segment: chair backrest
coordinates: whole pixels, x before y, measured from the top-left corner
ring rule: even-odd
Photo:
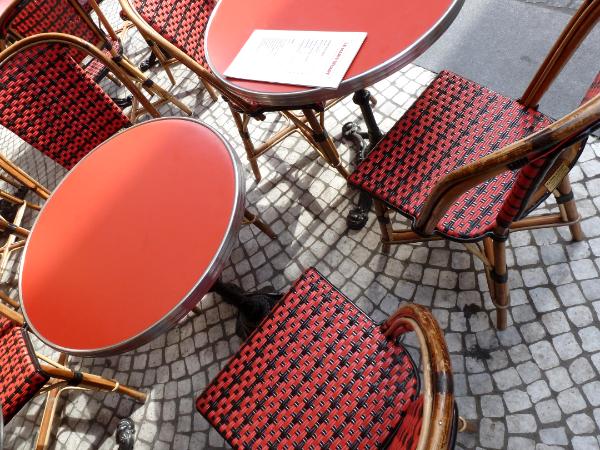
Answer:
[[[232,106],[242,111],[257,115],[260,106],[240,96],[233,91],[210,71],[204,52],[205,30],[212,12],[216,5],[217,0],[119,0],[121,7],[129,19],[133,22],[144,37],[154,42],[186,66],[204,81],[208,83],[222,94]]]
[[[427,200],[415,225],[416,230],[428,235],[432,234],[436,225],[453,202],[463,193],[509,170],[518,170],[512,186],[496,218],[495,235],[504,236],[513,222],[523,217],[549,194],[555,190],[568,173],[581,151],[586,138],[595,130],[600,128],[600,95],[596,95],[572,112],[541,130],[456,170],[447,175],[434,187]],[[567,192],[561,194],[570,197]]]
[[[3,35],[8,34],[14,39],[21,39],[37,34],[55,32],[73,35],[101,48],[110,48],[111,43],[104,33],[91,19],[87,14],[91,9],[89,2],[85,1],[82,6],[77,0],[20,0],[14,2],[8,10],[4,12],[0,18],[0,27]],[[85,53],[72,50],[71,55],[77,62],[81,62],[85,57]]]
[[[577,142],[568,139],[563,142],[556,142],[554,148],[550,151],[533,152],[529,157],[515,165],[522,165],[511,190],[505,201],[497,220],[499,230],[506,231],[512,222],[525,216],[550,194],[559,184],[576,162],[586,143],[589,134],[582,130],[581,139]],[[523,95],[521,101],[525,106],[534,107],[593,28],[600,19],[600,0],[585,0],[562,32]],[[585,95],[582,104],[592,99],[599,91],[600,73]]]
[[[158,33],[201,64],[208,70],[204,49],[205,30],[210,16],[217,2],[216,0],[131,0],[131,3],[142,18]]]
[[[42,387],[48,381],[49,377],[43,373],[26,335],[24,329],[5,317],[0,316],[0,397],[3,420],[7,424],[14,416]]]
[[[41,34],[19,41],[0,53],[0,123],[31,145],[69,170],[91,150],[117,132],[131,124],[129,120],[111,99],[85,72],[69,55],[73,48],[99,58],[155,118],[159,116],[156,110],[115,64],[94,47],[74,37],[49,34]]]

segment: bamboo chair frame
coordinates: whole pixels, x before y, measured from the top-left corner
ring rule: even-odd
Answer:
[[[63,0],[68,2],[86,24],[96,37],[96,42],[89,42],[99,49],[108,49],[113,60],[123,69],[124,73],[140,87],[147,91],[150,96],[157,96],[158,100],[152,103],[157,108],[167,103],[171,103],[180,109],[188,115],[192,114],[191,109],[173,95],[151,80],[134,64],[123,53],[119,54],[107,37],[107,33],[113,42],[119,41],[119,37],[111,25],[95,0],[87,0],[91,8],[96,14],[106,33],[96,24],[76,0]],[[11,27],[11,23],[14,18],[13,12],[18,5],[19,0],[15,0],[5,11],[0,18],[0,23],[3,23],[3,28],[8,30],[8,40],[14,42],[26,38]],[[135,96],[130,113],[130,119],[133,123],[141,116],[147,112],[143,106],[139,108],[140,103]],[[118,80],[114,79],[109,73],[108,78],[118,84]],[[58,33],[66,35],[68,33]]]
[[[407,304],[402,306],[382,324],[382,329],[386,338],[397,338],[407,331],[414,331],[418,340],[423,371],[423,417],[417,450],[436,449],[448,449],[451,443],[453,420],[455,412],[451,364],[442,331],[430,311],[418,304]],[[457,431],[473,431],[475,426],[459,416]]]
[[[22,235],[26,230],[22,227],[22,221],[27,211],[38,212],[41,210],[41,203],[26,200],[11,194],[3,189],[0,189],[0,198],[18,208],[16,212],[14,220],[10,222],[4,217],[0,216],[0,230],[8,232],[8,237],[4,243],[0,248],[0,274],[3,274],[8,265],[9,259],[12,252],[23,248],[26,241],[26,237]],[[2,155],[0,155],[0,167],[6,174],[0,174],[0,180],[10,186],[17,189],[24,188],[29,192],[38,197],[41,202],[45,201],[50,195],[50,191]],[[6,298],[0,290],[0,301],[5,301],[14,307],[18,307],[18,303],[14,304]],[[11,231],[13,228],[15,232]]]
[[[53,422],[56,412],[58,396],[67,389],[74,389],[113,392],[128,396],[139,402],[144,403],[147,398],[147,394],[127,386],[121,385],[118,381],[89,373],[75,371],[67,367],[68,355],[61,353],[57,362],[36,352],[35,356],[39,359],[41,370],[51,378],[38,394],[48,393],[35,448],[38,450],[44,450],[48,448]],[[25,324],[24,317],[8,307],[0,303],[0,314],[22,328]]]
[[[507,325],[507,309],[509,305],[505,242],[509,232],[549,227],[569,226],[573,240],[578,241],[584,238],[568,175],[582,148],[585,139],[593,129],[600,126],[600,95],[596,97],[542,130],[482,158],[459,168],[443,177],[432,190],[412,228],[396,230],[390,224],[388,206],[378,200],[374,201],[382,235],[383,252],[389,252],[391,244],[398,244],[443,239],[435,231],[436,225],[454,201],[470,189],[512,168],[526,158],[530,161],[554,151],[555,161],[527,202],[526,212],[532,209],[550,192],[558,199],[567,197],[565,202],[557,201],[559,212],[525,217],[512,222],[508,228],[497,226],[492,237],[481,237],[482,245],[473,242],[463,243],[468,251],[484,263],[491,299],[497,310],[497,329],[505,329]],[[562,33],[529,85],[520,102],[527,106],[536,107],[538,101],[600,18],[600,0],[586,0],[575,14]]]
[[[92,44],[78,37],[61,33],[42,33],[16,41],[0,53],[0,69],[5,60],[12,58],[17,53],[38,44],[49,43],[57,43],[80,50],[90,57],[98,60],[108,68],[109,72],[126,87],[133,96],[143,107],[146,112],[154,118],[161,117],[156,108],[141,92],[137,85],[122,67],[102,53],[102,51]]]
[[[196,74],[204,84],[216,89],[228,103],[254,175],[257,182],[261,180],[261,175],[257,160],[261,155],[295,131],[300,132],[323,159],[346,179],[350,175],[341,162],[339,154],[331,138],[327,133],[324,126],[324,111],[340,99],[337,99],[324,105],[305,105],[292,108],[302,112],[302,117],[282,108],[274,107],[258,107],[231,90],[228,86],[200,64],[154,30],[139,14],[129,0],[118,0],[125,14],[146,40],[150,41],[164,49],[174,58],[183,64]],[[248,129],[248,125],[251,118],[263,120],[265,112],[280,112],[291,122],[257,148],[253,145]],[[214,94],[210,95],[215,98]]]

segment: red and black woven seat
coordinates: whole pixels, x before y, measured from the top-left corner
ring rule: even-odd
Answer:
[[[349,179],[350,183],[368,192],[413,221],[417,219],[421,208],[440,179],[454,170],[478,159],[547,126],[552,121],[541,113],[448,71],[443,71],[439,75],[358,167]],[[493,230],[498,216],[515,182],[518,171],[507,171],[461,195],[448,210],[437,226],[437,231],[447,237],[462,240],[478,239]]]
[[[121,129],[130,125],[130,121],[110,98],[70,56],[70,48],[58,43],[41,43],[22,50],[17,54],[0,62],[0,123],[34,147],[69,170],[91,150]]]
[[[6,318],[0,316],[0,398],[4,423],[9,422],[14,416],[46,383],[50,379],[41,369],[30,342],[24,330]]]
[[[206,60],[204,43],[205,31],[209,18],[217,2],[217,0],[133,0],[132,4],[143,19],[159,34],[172,43],[203,66],[206,70],[210,70]]]
[[[396,438],[394,448],[412,448],[416,445],[421,415],[421,401],[418,371],[406,349],[395,339],[386,339],[381,328],[338,291],[314,269],[309,269],[277,305],[261,325],[244,343],[239,351],[197,400],[197,408],[235,449],[265,448],[274,449],[369,449],[386,448]]]

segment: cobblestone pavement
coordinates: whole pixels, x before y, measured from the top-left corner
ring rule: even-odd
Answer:
[[[584,0],[515,0],[520,2],[525,3],[531,4],[539,6],[546,6],[554,8],[563,9],[570,11],[576,10],[581,4]]]
[[[269,285],[285,291],[307,266],[314,266],[375,319],[382,320],[406,300],[430,307],[444,330],[453,363],[455,389],[461,414],[478,422],[478,432],[458,435],[458,448],[553,449],[557,448],[600,449],[600,215],[600,141],[592,138],[571,175],[587,241],[571,243],[567,228],[512,233],[508,253],[512,302],[507,330],[499,333],[493,328],[494,315],[482,267],[458,244],[442,242],[397,246],[389,257],[379,253],[379,230],[372,215],[364,230],[357,232],[347,230],[344,217],[356,198],[336,171],[324,166],[301,138],[294,134],[259,160],[265,178],[256,185],[246,164],[247,203],[279,234],[274,242],[250,226],[243,227],[224,274],[225,281],[232,281],[249,290]],[[110,358],[73,358],[72,365],[148,391],[149,399],[143,406],[115,394],[70,391],[62,397],[58,430],[53,439],[55,449],[113,449],[115,428],[120,418],[131,417],[136,425],[136,449],[227,448],[222,439],[194,409],[195,398],[241,345],[234,333],[235,311],[217,297],[209,294],[201,303],[202,315],[189,315],[176,328],[135,351]],[[372,88],[377,100],[376,117],[383,130],[389,129],[435,75],[412,64],[403,70]],[[194,108],[194,116],[216,127],[229,139],[245,163],[241,141],[222,101],[213,104],[188,71],[179,66],[174,72],[180,84],[172,90]],[[0,146],[12,159],[52,189],[66,172],[2,129]],[[41,414],[43,398],[39,397],[13,419],[6,429],[6,449],[31,449]],[[348,98],[335,106],[327,117],[327,126],[334,136],[339,134],[343,123],[357,119],[357,109]],[[274,114],[251,133],[261,138],[282,119]],[[3,276],[6,286],[15,286],[18,254],[12,271]],[[350,165],[354,154],[338,139],[344,164]],[[132,32],[127,48],[143,48],[143,42]],[[469,315],[467,305],[475,305],[482,310]],[[178,110],[162,109],[164,115],[181,115]],[[36,347],[49,356],[52,352],[36,341]],[[144,56],[142,50],[129,53],[138,60]],[[157,74],[157,79],[167,86],[164,76]]]

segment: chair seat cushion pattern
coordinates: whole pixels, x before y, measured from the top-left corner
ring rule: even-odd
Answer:
[[[196,61],[209,71],[205,55],[204,42],[205,37],[204,33],[210,16],[216,4],[216,0],[133,0],[132,4],[143,19],[162,36]]]
[[[42,372],[23,328],[16,326],[6,326],[8,319],[0,318],[0,375],[0,397],[4,422],[9,422],[12,418],[46,383],[50,378]]]
[[[405,412],[418,396],[418,375],[409,354],[399,343],[386,339],[373,321],[340,293],[314,269],[309,269],[278,304],[198,399],[197,408],[235,449],[375,449],[387,447]]]
[[[131,125],[128,119],[101,88],[66,54],[68,50],[59,43],[44,43],[26,49],[3,63],[0,69],[0,123],[28,143],[67,169],[71,169],[88,152],[123,128]]]
[[[349,179],[350,183],[370,193],[410,219],[415,220],[433,188],[441,178],[455,169],[474,161],[549,125],[552,121],[541,113],[448,71],[443,71],[438,76],[358,167]],[[437,225],[436,231],[452,239],[461,240],[471,240],[480,238],[493,229],[497,215],[514,182],[517,171],[508,171],[471,189],[458,198]]]

